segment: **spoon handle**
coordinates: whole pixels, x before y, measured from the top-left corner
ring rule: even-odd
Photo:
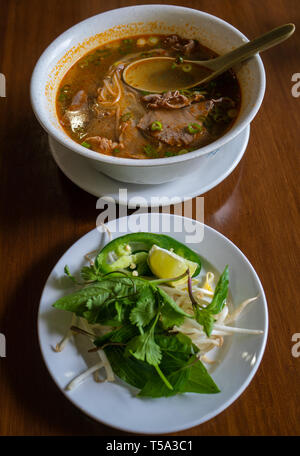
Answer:
[[[241,62],[259,52],[263,51],[276,45],[280,43],[285,40],[294,33],[295,28],[295,24],[286,24],[276,28],[253,40],[224,55],[210,61],[209,67],[216,73],[220,73],[230,68],[237,63]]]

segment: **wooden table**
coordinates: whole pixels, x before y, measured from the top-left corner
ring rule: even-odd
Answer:
[[[139,1],[59,0],[1,0],[0,31],[0,72],[5,73],[7,84],[7,98],[0,98],[1,190],[0,194],[1,208],[0,331],[6,335],[8,357],[0,359],[0,435],[113,435],[119,432],[88,419],[67,401],[53,383],[42,360],[37,341],[36,320],[39,300],[44,283],[51,269],[63,252],[85,233],[94,228],[97,215],[96,198],[77,188],[59,170],[50,155],[46,135],[34,117],[29,101],[29,81],[35,62],[47,45],[67,28],[88,17],[109,9],[143,3]],[[225,181],[205,195],[205,222],[232,240],[248,257],[261,279],[267,296],[270,316],[270,331],[265,355],[256,376],[241,397],[223,413],[206,423],[177,435],[294,435],[300,433],[299,392],[300,378],[300,359],[292,356],[292,335],[300,332],[299,285],[299,138],[300,99],[291,96],[292,74],[300,71],[299,49],[300,36],[299,29],[289,41],[263,54],[267,78],[267,88],[263,104],[251,127],[250,139],[246,154],[237,168]],[[173,4],[192,7],[218,16],[231,23],[251,38],[283,23],[293,22],[300,27],[300,0],[210,0],[180,1],[172,0]]]

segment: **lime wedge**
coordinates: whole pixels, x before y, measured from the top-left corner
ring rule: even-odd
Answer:
[[[153,245],[149,252],[148,257],[148,263],[151,270],[153,274],[159,278],[173,278],[182,275],[188,268],[192,277],[197,268],[198,264],[194,262],[187,260],[171,251],[161,248],[156,245]],[[177,286],[186,283],[188,278],[186,276],[181,279],[168,283],[173,286]]]

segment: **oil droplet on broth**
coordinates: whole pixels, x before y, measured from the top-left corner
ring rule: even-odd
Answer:
[[[146,59],[139,63],[132,64],[126,75],[126,80],[128,84],[139,89],[151,92],[161,92],[169,90],[173,90],[192,86],[211,74],[211,70],[205,67],[191,63],[185,63],[177,65],[174,60],[164,59]]]

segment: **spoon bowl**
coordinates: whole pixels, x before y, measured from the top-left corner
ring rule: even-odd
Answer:
[[[161,93],[170,90],[188,89],[203,84],[207,83],[237,64],[251,57],[257,53],[270,48],[280,43],[290,37],[295,31],[295,24],[286,24],[272,30],[257,38],[248,42],[226,54],[209,60],[197,61],[160,56],[141,59],[133,62],[123,69],[123,78],[124,82],[135,89],[153,93]]]
[[[199,85],[199,81],[204,81],[209,80],[213,70],[209,66],[203,65],[207,62],[197,62],[189,60],[185,60],[180,64],[176,63],[176,59],[169,57],[152,57],[136,61],[127,66],[123,72],[123,79],[127,84],[136,89],[149,92],[161,93],[169,90],[186,89]]]

